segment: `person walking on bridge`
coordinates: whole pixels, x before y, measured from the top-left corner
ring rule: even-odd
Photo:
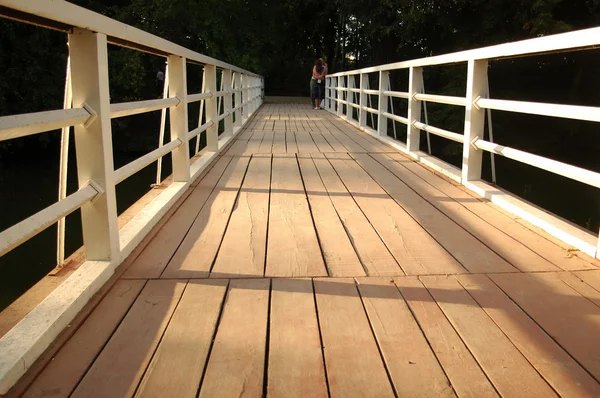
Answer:
[[[320,110],[321,102],[324,98],[325,94],[325,85],[324,81],[327,70],[323,63],[322,58],[315,61],[312,74],[313,87],[311,97],[315,102],[315,110]]]

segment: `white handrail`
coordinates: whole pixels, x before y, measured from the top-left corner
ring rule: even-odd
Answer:
[[[474,101],[473,105],[479,108],[531,114],[538,115],[556,117],[595,122],[600,122],[600,107],[579,106],[547,103],[540,103],[506,100],[479,98]]]
[[[40,133],[86,123],[93,116],[86,108],[73,108],[69,109],[64,109],[7,116],[0,117],[0,141],[12,139]]]
[[[111,113],[110,115],[112,119],[150,112],[176,106],[181,102],[178,97],[168,98],[164,97],[163,99],[148,100],[111,104]],[[165,79],[166,83],[164,84],[168,85],[168,79]]]
[[[163,145],[143,156],[123,166],[115,171],[115,185],[121,182],[145,167],[164,156],[183,144],[181,140],[177,138],[167,144]]]

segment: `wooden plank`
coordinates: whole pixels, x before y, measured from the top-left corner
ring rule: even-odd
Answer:
[[[315,144],[309,132],[296,132],[295,135],[299,153],[315,153],[320,151]]]
[[[252,136],[248,142],[248,143],[242,155],[250,155],[254,153],[258,152],[259,149],[263,140],[263,138],[266,133],[263,131],[256,131]]]
[[[283,155],[274,155],[272,168],[271,196],[268,234],[266,276],[306,277],[311,276],[323,276],[327,275],[303,185],[295,156]]]
[[[142,280],[119,280],[77,331],[65,344],[48,365],[34,381],[23,396],[32,398],[46,396],[50,393],[54,396],[69,396],[119,324],[142,289],[146,281]]]
[[[565,250],[514,220],[498,210],[488,202],[472,195],[417,163],[406,158],[400,154],[388,154],[388,156],[422,179],[490,224],[503,231],[547,260],[564,270],[594,269],[593,265],[575,256],[567,257]],[[411,180],[404,180],[414,189],[417,185]]]
[[[266,132],[263,137],[262,141],[257,151],[255,152],[260,153],[271,153],[272,151],[274,136],[274,132]]]
[[[208,277],[212,265],[220,244],[250,159],[249,157],[234,157],[215,188],[174,255],[162,274],[162,278],[191,278]]]
[[[307,397],[327,397],[328,393],[326,384],[319,330],[311,280],[285,279],[273,279],[272,284],[270,318],[270,329],[268,379],[267,394],[270,397],[302,398]]]
[[[320,153],[321,152],[336,152],[323,136],[322,133],[318,132],[309,132],[310,135],[317,147]]]
[[[124,274],[123,278],[158,278],[161,274],[175,252],[209,197],[231,161],[231,157],[221,157],[210,171],[200,182],[184,202],[152,239],[147,246],[127,270]]]
[[[432,397],[451,397],[455,396],[452,388],[442,369],[400,293],[390,278],[374,277],[357,279],[359,292],[390,376],[395,388],[397,396]]]
[[[238,197],[213,268],[211,272],[211,277],[261,276],[264,274],[266,250],[267,228],[269,205],[271,170],[271,155],[254,155],[250,162],[246,176]]]
[[[348,150],[341,142],[334,137],[334,135],[329,132],[321,131],[321,135],[322,134],[324,138],[334,150],[334,152],[347,152]]]
[[[406,277],[395,277],[394,281],[411,309],[442,367],[450,380],[458,396],[463,397],[498,397],[497,393],[457,333],[422,283],[415,277],[408,276]]]
[[[486,276],[482,275],[461,275],[457,277],[461,284],[469,291],[471,295],[544,378],[561,396],[600,396],[600,385],[535,323]]]
[[[492,272],[515,271],[506,261],[522,271],[558,271],[557,267],[509,235],[509,231],[505,233],[482,219],[457,202],[449,198],[443,193],[412,173],[400,163],[384,155],[373,155],[368,161],[375,164],[373,158],[395,176],[398,182],[394,186],[398,193],[410,197],[428,207],[434,207],[445,215],[444,219],[450,219],[470,233],[481,242],[474,243],[475,238],[471,237],[468,239],[461,236],[458,244],[467,244],[473,248],[466,253],[459,251],[455,255],[463,265],[474,272]],[[459,257],[459,253],[467,256],[466,261],[477,264],[481,264],[481,270],[474,271]],[[459,239],[459,233],[451,234]]]
[[[452,220],[441,210],[431,203],[448,202],[438,199],[444,195],[439,193],[436,200],[432,197],[421,197],[408,185],[398,178],[398,171],[395,166],[402,167],[397,163],[389,159],[382,158],[383,165],[376,160],[382,159],[376,155],[375,159],[367,154],[353,154],[352,156],[373,179],[417,222],[441,245],[468,270],[475,273],[490,272],[516,272],[516,269],[477,239],[479,235],[473,236],[458,224],[467,224],[467,229],[475,220],[469,220],[465,223],[460,218]],[[494,228],[463,208],[465,212],[476,218],[489,229]],[[536,259],[543,260],[534,253],[530,252]],[[485,233],[482,227],[478,232]],[[500,234],[509,238],[501,232],[496,230]],[[430,204],[427,199],[432,200]],[[555,268],[549,263],[550,267]]]
[[[582,280],[595,289],[599,291],[600,291],[600,270],[595,270],[593,271],[575,272],[575,276],[576,275]]]
[[[543,274],[512,274],[505,277],[500,275],[490,275],[490,278],[526,312],[597,380],[600,380],[600,347],[597,343],[600,326],[600,308],[579,294],[552,274]]]
[[[569,272],[559,272],[555,274],[556,276],[580,294],[595,304],[600,307],[600,291],[595,289],[587,283],[580,278],[574,274]]]
[[[252,279],[250,280],[231,280],[229,288],[227,298],[223,313],[200,390],[199,397],[262,397],[266,342],[267,319],[268,313],[270,281],[266,279]]]
[[[217,325],[218,318],[227,288],[228,281],[224,280],[198,280],[190,281],[185,290],[180,302],[140,385],[136,397],[196,397],[198,387]]]
[[[179,300],[186,284],[180,281],[150,280],[117,330],[73,393],[70,397],[103,397],[132,396],[143,374]]]
[[[341,131],[341,133],[346,135],[350,139],[354,141],[368,152],[383,152],[391,150],[382,144],[378,144],[367,139],[365,134],[356,129],[349,129],[346,125]]]
[[[368,150],[363,147],[337,129],[331,131],[331,135],[337,140],[350,152],[368,152]]]
[[[312,157],[316,167],[333,204],[360,259],[368,275],[403,275],[403,272],[386,246],[346,189],[328,160],[322,155],[313,154]]]
[[[506,396],[549,397],[556,395],[548,385],[519,351],[458,282],[455,277],[437,276],[421,276],[420,279],[430,292],[446,316],[460,335],[500,394]]]
[[[272,153],[286,153],[286,133],[284,132],[274,132],[274,137],[272,149]]]
[[[357,164],[345,154],[330,153],[327,157],[352,195],[355,200],[405,272],[410,275],[463,273],[467,272],[458,262],[409,215]]]
[[[330,393],[332,397],[393,397],[394,393],[387,375],[385,368],[355,285],[352,279],[325,278],[314,280],[318,314],[323,342],[325,359]]]
[[[293,154],[298,152],[298,147],[296,142],[295,133],[291,131],[287,131],[286,134],[286,149],[288,154]]]
[[[298,159],[311,210],[328,271],[330,276],[364,276],[365,272],[333,205],[316,169],[311,157],[307,155],[299,155]]]

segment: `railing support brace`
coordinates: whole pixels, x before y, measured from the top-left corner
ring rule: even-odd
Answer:
[[[212,121],[213,125],[207,129],[206,133],[207,145],[207,151],[218,151],[218,127],[219,123],[217,121],[218,117],[217,102],[217,97],[214,95],[206,100],[206,122]],[[217,91],[217,82],[216,67],[213,65],[205,65],[204,77],[206,80],[206,91],[215,94]]]
[[[467,78],[464,134],[462,172],[462,182],[477,180],[481,179],[482,159],[482,151],[470,144],[476,137],[483,138],[485,115],[485,110],[476,108],[472,103],[479,97],[484,99],[487,94],[487,74],[488,60],[469,60]]]
[[[359,125],[363,128],[367,126],[367,112],[362,108],[367,105],[367,95],[364,91],[368,86],[368,74],[362,73],[358,76],[360,76],[360,81],[359,110]]]
[[[378,117],[377,131],[379,136],[387,136],[388,122],[388,118],[383,115],[383,113],[388,111],[388,103],[387,96],[385,96],[383,92],[388,89],[389,85],[389,71],[380,71],[379,81],[378,108],[379,112]]]
[[[342,76],[338,78],[338,88],[345,88],[345,80],[348,76]],[[344,112],[343,113],[344,104],[338,101],[338,106],[337,113],[340,118],[343,116]],[[338,99],[344,100],[344,93],[348,92],[342,90],[338,90]],[[346,100],[347,98],[347,94],[346,95]]]
[[[232,75],[232,71],[229,69],[225,69],[222,73],[223,85],[225,90],[230,90],[224,97],[224,112],[228,114],[224,120],[224,136],[233,136],[233,116],[231,112],[233,108],[233,100],[231,91]]]
[[[348,90],[346,95],[346,99],[348,103],[346,109],[346,118],[349,122],[353,120],[353,115],[354,107],[351,105],[354,104],[354,92]],[[348,89],[354,89],[355,87],[355,77],[352,75],[348,75],[347,78],[348,81],[347,84]]]
[[[241,74],[238,72],[234,72],[234,94],[235,108],[236,106],[234,125],[236,128],[240,128],[242,125],[241,110],[240,105],[242,102],[242,95],[241,91],[236,91],[241,89]]]
[[[106,35],[75,27],[69,35],[69,47],[71,59],[71,70],[74,107],[81,107],[85,104],[95,111],[97,116],[90,124],[74,126],[79,188],[85,187],[91,180],[100,191],[93,201],[85,203],[81,208],[81,213],[84,245],[87,260],[116,260],[119,252],[119,242],[113,159],[108,70],[107,39]]]
[[[420,130],[413,125],[414,122],[421,122],[421,103],[414,98],[415,94],[422,92],[422,86],[423,82],[422,75],[422,67],[410,67],[409,76],[408,107],[408,120],[409,122],[407,126],[407,149],[410,151],[418,151],[420,146]]]

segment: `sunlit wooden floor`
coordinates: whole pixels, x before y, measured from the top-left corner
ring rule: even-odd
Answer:
[[[600,270],[586,258],[571,255],[555,241],[437,175],[325,111],[312,111],[308,105],[265,104],[233,143],[125,263],[111,288],[93,302],[54,346],[49,364],[32,368],[11,395],[66,397],[100,396],[213,397],[383,397],[426,396],[587,397],[600,395]]]

